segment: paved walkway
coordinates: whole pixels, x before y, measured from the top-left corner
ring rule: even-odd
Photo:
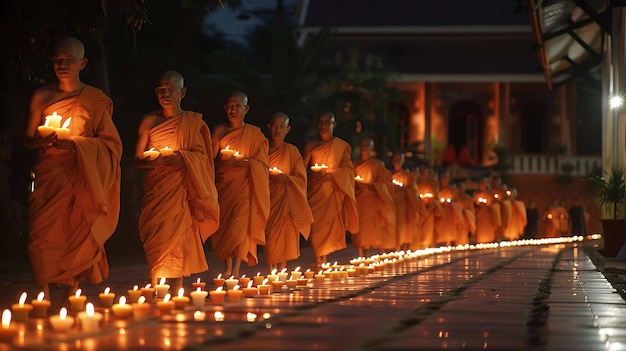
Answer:
[[[431,350],[439,349],[488,350],[618,350],[626,348],[626,303],[592,262],[588,253],[595,254],[579,243],[446,252],[401,262],[366,276],[311,284],[305,288],[246,299],[242,302],[215,306],[208,304],[199,313],[191,307],[160,318],[156,309],[152,308],[152,318],[143,322],[117,319],[102,309],[106,317],[100,332],[87,334],[76,328],[64,333],[54,333],[46,320],[32,318],[25,324],[16,323],[22,331],[10,344],[0,343],[0,350],[19,349],[179,349],[202,350]],[[145,264],[114,269],[106,284],[119,294],[134,284],[145,284]],[[7,284],[0,288],[0,307],[4,309],[16,301],[21,291],[32,289],[32,282],[25,278]],[[98,305],[97,294],[105,285],[91,287],[85,284],[85,294]],[[345,264],[356,252],[346,250],[331,258]],[[254,267],[245,269],[249,275],[266,268]],[[215,321],[215,311],[223,313],[223,321]],[[302,265],[311,261],[304,251]],[[213,273],[222,267],[213,264]]]

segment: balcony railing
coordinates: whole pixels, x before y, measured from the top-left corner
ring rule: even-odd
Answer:
[[[515,155],[510,157],[512,158],[512,167],[510,170],[510,174],[566,174],[574,176],[587,176],[597,169],[601,169],[602,165],[602,161],[600,156],[562,156],[530,155]]]

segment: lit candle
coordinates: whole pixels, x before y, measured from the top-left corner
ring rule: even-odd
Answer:
[[[348,273],[348,277],[355,277],[357,275],[356,268],[354,266],[350,266],[350,267],[346,269],[347,273]]]
[[[245,156],[238,151],[236,151],[233,155],[233,157],[237,160],[243,159],[244,157]]]
[[[125,319],[129,317],[132,313],[132,306],[126,303],[126,297],[122,295],[119,299],[119,303],[112,306],[112,310],[114,315],[118,318]]]
[[[249,322],[254,322],[256,320],[257,316],[256,314],[252,312],[248,312],[246,315],[246,320]]]
[[[104,291],[98,295],[102,304],[103,307],[111,307],[113,303],[114,297],[115,299],[115,294],[110,291],[110,287],[106,287]]]
[[[141,289],[141,295],[145,297],[146,298],[146,302],[151,303],[153,299],[154,295],[155,289],[151,287],[151,284],[147,284],[144,288]]]
[[[309,279],[305,278],[301,278],[303,277],[297,279],[297,285],[300,286],[306,286],[308,283]]]
[[[307,269],[304,273],[305,278],[310,279],[314,278],[315,272],[310,270],[311,269]]]
[[[42,137],[46,137],[56,131],[56,128],[53,127],[48,125],[49,124],[49,120],[46,118],[45,124],[37,127],[38,132]]]
[[[158,298],[161,298],[167,294],[170,288],[170,285],[165,283],[166,279],[165,278],[161,278],[159,284],[155,285],[157,299]]]
[[[77,317],[81,324],[81,328],[84,332],[89,333],[97,332],[99,328],[99,324],[103,317],[101,313],[95,311],[94,306],[90,301],[86,306],[86,310],[78,313]]]
[[[273,269],[270,274],[267,275],[267,280],[271,282],[276,280],[278,279],[277,270],[278,269]]]
[[[165,156],[170,156],[174,154],[174,150],[170,148],[167,146],[164,147],[166,148],[161,148],[159,151],[162,156],[167,157]]]
[[[287,268],[283,268],[278,274],[278,280],[285,282],[286,281],[289,274],[287,272]]]
[[[216,288],[222,286],[223,288],[224,284],[225,280],[226,279],[222,278],[222,274],[220,273],[217,277],[213,279],[214,285]]]
[[[215,321],[220,322],[224,321],[224,319],[225,315],[220,311],[215,311],[213,315]]]
[[[146,299],[142,296],[140,296],[137,302],[131,304],[132,309],[133,319],[136,321],[143,321],[148,319],[148,317],[149,311],[151,307],[150,304],[145,303]]]
[[[288,288],[288,289],[292,290],[296,288],[298,284],[298,283],[297,279],[294,279],[293,275],[289,277],[290,278],[286,280],[286,284]]]
[[[258,272],[256,276],[253,277],[253,285],[256,286],[260,285],[262,284],[265,277],[260,275],[260,272]]]
[[[235,150],[229,148],[231,147],[227,146],[224,149],[220,150],[220,152],[222,160],[227,160],[231,158],[235,152]]]
[[[283,173],[282,171],[275,166],[273,168],[269,168],[269,171],[270,175],[278,175]]]
[[[365,183],[365,181],[360,175],[356,175],[354,178],[356,182],[363,183]]]
[[[399,187],[403,187],[403,183],[394,178],[393,180],[392,178],[392,183],[397,186]]]
[[[178,292],[178,295],[172,298],[172,300],[175,304],[175,308],[178,309],[183,309],[188,305],[189,301],[189,297],[184,296],[184,288],[180,288]]]
[[[258,288],[254,287],[252,287],[253,283],[253,281],[250,281],[247,286],[242,289],[243,293],[243,294],[245,297],[249,297],[258,295]]]
[[[292,271],[291,272],[291,276],[293,276],[293,279],[299,279],[301,277],[302,273],[300,270],[300,266],[298,266]]]
[[[238,280],[238,285],[243,286],[241,287],[246,287],[250,281],[251,279],[244,274]]]
[[[271,285],[267,284],[268,283],[268,279],[267,278],[263,280],[262,283],[257,286],[258,287],[259,295],[269,295],[270,291]]]
[[[15,337],[18,333],[18,329],[14,326],[11,325],[11,312],[9,309],[5,309],[2,314],[1,322],[0,335],[0,341],[7,342],[11,342]]]
[[[329,272],[331,280],[339,280],[341,276],[341,273],[337,270],[336,269],[334,270]]]
[[[342,279],[347,279],[349,276],[348,272],[347,272],[343,266],[339,268],[339,278]]]
[[[322,270],[320,270],[314,277],[316,282],[324,282],[325,278],[326,280],[326,276],[325,273],[324,275]]]
[[[13,320],[17,322],[26,322],[33,307],[31,304],[26,304],[27,293],[23,292],[20,297],[17,304],[12,304],[11,308]]]
[[[224,300],[226,293],[223,289],[223,286],[219,286],[214,290],[210,291],[209,294],[211,298],[211,301],[213,305],[222,305],[224,302]]]
[[[192,288],[195,290],[199,288],[203,291],[206,285],[206,282],[201,282],[201,279],[199,278],[198,277],[196,282],[192,282]]]
[[[69,329],[74,325],[75,319],[71,316],[67,316],[67,309],[64,307],[60,309],[59,315],[52,315],[49,320],[52,327],[55,331],[65,331]]]
[[[150,148],[152,149],[143,152],[143,157],[147,160],[152,161],[150,160],[155,160],[160,154],[161,153],[153,148]]]
[[[284,287],[285,282],[277,279],[278,280],[271,281],[272,291],[274,293],[279,293],[282,289],[283,285]]]
[[[240,301],[243,293],[239,285],[235,285],[232,289],[228,290],[227,293],[228,301],[231,303],[235,303]]]
[[[77,289],[75,295],[73,296],[69,296],[68,299],[70,303],[70,309],[74,311],[83,311],[85,308],[86,296],[81,295],[82,291],[81,289]]]
[[[201,289],[202,288],[197,288],[196,290],[191,292],[190,294],[192,301],[192,305],[195,307],[201,307],[205,306],[207,295],[208,297],[208,292]]]
[[[175,303],[171,300],[171,296],[168,292],[164,297],[162,301],[160,301],[156,302],[156,305],[160,312],[161,316],[171,313],[171,312],[175,307]]]
[[[320,172],[322,170],[322,166],[317,163],[314,164],[314,165],[310,167],[311,170],[315,172]]]
[[[56,129],[57,138],[61,140],[65,140],[69,139],[70,133],[70,129],[71,117],[69,117],[64,123],[62,127]]]
[[[53,128],[60,128],[61,126],[61,124],[62,116],[57,114],[55,110],[52,115],[49,115],[45,117],[48,126],[49,126]]]
[[[143,291],[139,290],[138,285],[136,285],[132,288],[134,289],[129,289],[128,292],[129,297],[128,299],[129,303],[137,303],[142,294],[142,292]],[[144,302],[146,300],[145,296],[144,298]]]
[[[239,280],[234,278],[234,276],[231,276],[228,280],[227,278],[225,282],[226,284],[226,289],[229,290],[233,289],[233,287],[237,285],[239,281]]]
[[[39,318],[43,318],[47,317],[48,308],[50,307],[51,303],[49,300],[45,299],[44,300],[45,296],[44,292],[40,292],[35,300],[32,300],[31,303],[33,305],[33,309],[31,313],[31,317]]]

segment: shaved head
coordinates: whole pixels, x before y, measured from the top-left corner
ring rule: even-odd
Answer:
[[[179,73],[175,71],[171,70],[170,70],[163,72],[160,76],[157,82],[157,86],[161,85],[164,82],[172,82],[170,81],[176,82],[176,84],[179,88],[183,88],[184,86],[184,80],[183,76]]]
[[[59,40],[54,44],[53,49],[53,53],[57,53],[60,50],[70,50],[74,52],[76,58],[84,58],[85,50],[84,44],[79,39],[69,36],[71,37],[65,37]]]
[[[289,121],[289,117],[286,114],[281,112],[277,112],[272,115],[269,122],[271,123],[276,120],[282,120],[285,124],[285,121],[288,125]]]
[[[235,98],[240,98],[244,104],[245,105],[249,104],[248,103],[248,99],[247,95],[243,92],[238,90],[234,90],[236,91],[233,91],[229,94],[228,99]]]

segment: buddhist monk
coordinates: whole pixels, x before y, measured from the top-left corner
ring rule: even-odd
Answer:
[[[568,232],[568,228],[569,214],[559,201],[553,201],[550,205],[548,210],[543,214],[543,219],[546,223],[546,232],[545,236],[548,238],[554,238],[559,237],[565,235],[569,236]]]
[[[112,119],[113,103],[100,89],[82,83],[79,75],[88,63],[83,43],[76,38],[66,37],[57,42],[53,49],[52,62],[57,82],[43,87],[35,91],[31,100],[29,121],[26,128],[24,141],[27,148],[38,150],[34,168],[35,178],[35,189],[30,195],[28,208],[30,221],[28,228],[29,241],[28,249],[37,288],[49,298],[49,283],[62,284],[67,286],[66,294],[71,296],[78,287],[79,281],[88,280],[92,283],[99,283],[108,276],[108,265],[104,245],[116,228],[119,214],[122,143]],[[57,128],[69,121],[69,138],[54,132],[46,136],[37,127],[45,123],[45,117],[56,113],[60,118]]]
[[[468,195],[466,191],[467,186],[466,182],[457,182],[457,197],[462,209],[465,226],[460,228],[460,229],[457,233],[456,245],[464,245],[469,243],[469,238],[475,236],[476,226],[476,221],[474,203],[472,196]]]
[[[442,209],[442,216],[437,219],[435,224],[436,226],[437,237],[436,242],[443,245],[449,245],[456,244],[459,229],[460,230],[465,231],[465,225],[462,208],[457,196],[457,191],[456,186],[450,184],[450,176],[448,171],[444,171],[439,174],[439,191],[438,196]]]
[[[158,79],[155,90],[161,109],[146,114],[140,123],[135,154],[135,166],[146,169],[142,210],[139,221],[139,234],[142,241],[149,269],[149,275],[154,287],[160,278],[170,278],[172,291],[176,292],[182,287],[183,277],[208,270],[203,244],[217,229],[219,218],[219,208],[214,180],[214,165],[210,132],[200,113],[183,110],[180,104],[186,93],[183,77],[178,72],[166,71]],[[173,154],[168,155],[166,151],[155,159],[144,157],[144,151],[152,149],[159,150],[166,148],[173,150]]]
[[[229,122],[215,126],[212,137],[214,157],[216,157],[216,186],[219,194],[220,214],[220,225],[217,231],[211,238],[211,244],[218,258],[225,261],[224,276],[238,276],[241,262],[245,260],[249,266],[258,264],[257,245],[265,245],[265,229],[270,210],[268,150],[268,141],[258,127],[245,123],[244,119],[250,108],[247,95],[240,91],[234,91],[229,96],[224,106]]]
[[[284,141],[285,137],[290,130],[289,117],[283,113],[275,113],[267,125],[270,132],[269,148],[270,190],[271,207],[266,229],[266,244],[264,250],[270,270],[287,268],[287,261],[297,259],[300,255],[300,233],[307,241],[310,233],[313,216],[307,201],[306,190],[306,171],[302,157],[297,147]]]
[[[485,178],[481,178],[478,182],[478,191],[473,195],[476,215],[476,243],[488,243],[495,242],[497,232],[501,226],[501,213],[499,204],[494,197],[494,192],[492,192]]]
[[[313,249],[315,258],[314,266],[318,266],[327,261],[327,254],[346,248],[346,231],[353,233],[359,233],[359,226],[354,189],[355,177],[353,164],[350,158],[351,148],[348,143],[332,134],[336,125],[335,115],[331,112],[327,111],[319,114],[317,118],[317,129],[319,138],[306,143],[303,152],[304,163],[308,168],[308,174],[307,195],[314,219],[309,240]]]
[[[391,172],[386,169],[381,161],[372,156],[375,142],[370,138],[363,138],[359,143],[360,159],[355,162],[355,192],[360,230],[358,234],[353,233],[352,238],[353,243],[357,249],[360,257],[369,256],[368,249],[377,248],[383,251],[392,251],[396,248],[395,213],[392,192]]]
[[[443,216],[441,205],[438,196],[439,186],[436,173],[430,167],[420,166],[418,185],[418,193],[420,200],[420,206],[418,207],[420,212],[420,221],[418,224],[419,237],[414,237],[410,246],[410,250],[416,250],[434,246],[436,244],[435,239],[435,224],[437,219]]]
[[[501,220],[501,227],[498,228],[496,232],[496,240],[501,240],[505,239],[505,231],[508,226],[511,219],[512,213],[512,204],[508,195],[507,197],[508,186],[502,183],[502,179],[498,174],[492,177],[490,186],[495,202],[499,204],[500,208]]]
[[[392,175],[392,182],[394,186],[393,198],[396,211],[396,248],[399,250],[407,250],[414,237],[418,237],[419,208],[417,186],[415,177],[403,168],[405,160],[404,152],[395,152],[392,159],[394,171]]]
[[[524,229],[527,223],[527,215],[526,208],[525,204],[517,199],[518,192],[516,188],[511,187],[505,192],[511,204],[511,217],[505,230],[505,238],[508,240],[518,240],[523,235]]]

